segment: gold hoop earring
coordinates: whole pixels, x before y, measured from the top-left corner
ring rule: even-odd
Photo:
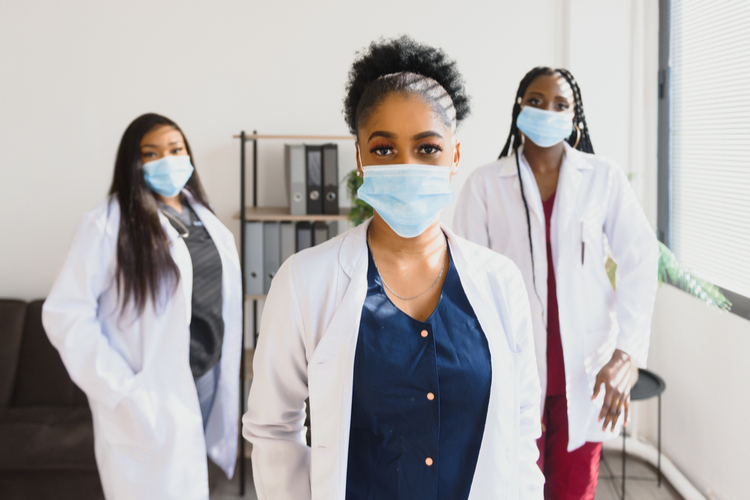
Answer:
[[[576,149],[580,141],[581,137],[581,131],[578,125],[574,125],[575,128],[577,133],[576,141],[574,145],[573,144],[573,149]]]

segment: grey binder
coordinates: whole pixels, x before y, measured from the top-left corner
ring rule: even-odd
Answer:
[[[339,214],[339,206],[338,193],[339,189],[338,172],[338,153],[336,144],[327,144],[322,146],[323,170],[323,214]]]
[[[272,280],[280,266],[280,222],[263,222],[263,268],[264,276],[263,283],[264,289],[263,293],[267,294],[270,288]]]
[[[263,222],[246,222],[245,239],[245,282],[246,294],[251,295],[260,295],[264,293],[263,278],[263,268],[264,264],[263,255]]]
[[[296,243],[297,252],[301,251],[307,248],[312,247],[313,243],[313,225],[309,222],[298,222],[296,225],[296,230],[297,234]]]
[[[307,196],[307,214],[323,214],[323,177],[322,146],[306,146],[306,174]]]
[[[306,185],[306,153],[304,145],[285,145],[285,170],[288,189],[290,208],[291,215],[305,215],[307,212],[307,207],[306,196],[307,192]]]
[[[282,222],[280,226],[280,263],[282,264],[296,252],[296,232],[294,223],[290,222]]]
[[[314,238],[313,245],[318,245],[324,242],[328,239],[328,227],[326,222],[315,222],[314,227],[313,234],[314,232]]]

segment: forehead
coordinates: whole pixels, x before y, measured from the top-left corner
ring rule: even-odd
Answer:
[[[360,133],[366,132],[361,137],[365,140],[371,131],[384,131],[392,133],[400,137],[410,137],[423,132],[432,130],[440,132],[443,137],[447,138],[452,135],[451,129],[446,126],[441,116],[436,113],[431,105],[418,95],[393,93],[385,98],[372,112],[368,118],[360,127]]]
[[[572,102],[573,98],[573,91],[566,79],[557,73],[550,75],[540,75],[533,79],[528,86],[524,95],[527,96],[533,93],[538,93],[550,98],[562,97]]]
[[[183,138],[181,133],[173,127],[169,125],[158,125],[144,135],[141,141],[141,146],[154,145],[165,145],[176,142],[181,142]]]

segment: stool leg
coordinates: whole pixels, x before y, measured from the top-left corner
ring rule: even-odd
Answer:
[[[622,428],[623,441],[622,462],[622,500],[625,500],[625,492],[626,470],[626,437],[624,428]]]
[[[658,449],[657,465],[658,477],[658,487],[661,487],[661,481],[662,477],[661,472],[661,410],[661,394],[659,394],[658,397]]]

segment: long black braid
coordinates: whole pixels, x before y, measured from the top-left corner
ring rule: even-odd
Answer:
[[[557,73],[567,81],[573,91],[574,99],[574,122],[578,128],[573,131],[567,141],[569,145],[583,152],[593,154],[594,151],[585,117],[580,89],[572,74],[567,70],[562,68],[554,69],[547,67],[535,67],[525,75],[519,84],[512,112],[512,119],[510,131],[505,144],[499,156],[501,158],[508,156],[510,149],[512,148],[515,158],[520,188],[525,210],[531,254],[532,276],[535,293],[543,305],[543,302],[536,291],[535,268],[533,253],[533,244],[528,203],[525,195],[521,173],[518,150],[521,145],[521,135],[517,127],[516,122],[521,110],[521,104],[525,93],[530,83],[536,78],[541,75],[551,76]]]

